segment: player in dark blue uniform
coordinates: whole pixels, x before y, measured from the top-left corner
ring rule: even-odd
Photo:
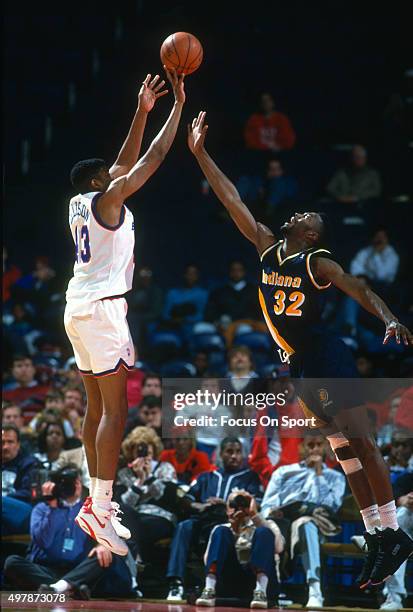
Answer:
[[[325,227],[321,215],[315,212],[297,213],[281,226],[282,239],[278,240],[269,228],[257,222],[241,199],[235,187],[216,165],[205,149],[204,142],[208,127],[205,123],[205,112],[201,111],[188,128],[188,144],[210,185],[243,235],[256,246],[262,263],[259,297],[264,316],[282,361],[290,364],[293,375],[329,379],[349,378],[356,376],[350,352],[341,340],[325,334],[321,326],[321,297],[331,284],[356,300],[365,309],[382,320],[385,326],[384,344],[393,336],[397,343],[413,344],[413,335],[395,317],[381,298],[358,279],[347,273],[332,258],[330,252],[322,248]],[[398,527],[395,504],[388,469],[369,429],[366,411],[362,406],[339,411],[332,416],[324,411],[328,394],[325,389],[319,389],[319,402],[303,407],[309,413],[314,412],[319,417],[318,424],[335,452],[358,504],[366,527],[365,537],[368,549],[365,565],[358,580],[360,588],[382,584],[413,552],[413,541]],[[351,390],[351,383],[341,387]]]

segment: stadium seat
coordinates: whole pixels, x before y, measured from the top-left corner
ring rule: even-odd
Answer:
[[[217,351],[225,351],[225,342],[221,335],[215,332],[216,333],[208,333],[196,334],[191,337],[190,341],[191,351],[193,352],[204,351],[208,352]]]
[[[192,363],[183,361],[175,361],[164,364],[160,369],[160,376],[163,378],[188,377],[194,377],[196,374],[196,369]]]
[[[173,332],[169,331],[156,331],[150,339],[150,344],[152,348],[158,347],[161,345],[166,346],[170,346],[174,347],[178,349],[182,348],[182,340],[179,335]]]
[[[235,336],[234,345],[240,345],[247,346],[251,351],[258,352],[267,352],[271,351],[271,341],[269,335],[261,332],[251,332],[240,334]]]

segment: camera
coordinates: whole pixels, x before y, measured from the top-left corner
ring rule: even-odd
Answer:
[[[139,443],[136,448],[136,457],[139,458],[143,458],[148,456],[148,445],[144,442],[140,443]]]
[[[234,509],[238,511],[247,509],[250,505],[250,498],[242,494],[238,494],[230,501],[229,506],[229,507]]]
[[[67,499],[75,494],[76,486],[76,481],[80,476],[78,468],[74,465],[69,465],[59,470],[52,471],[45,469],[39,469],[32,484],[32,501],[49,501],[53,499]],[[42,485],[48,481],[55,483],[51,495],[43,496]]]

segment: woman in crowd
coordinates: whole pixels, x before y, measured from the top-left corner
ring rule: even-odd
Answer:
[[[153,429],[146,427],[137,427],[131,431],[122,444],[122,452],[127,465],[119,470],[117,476],[115,494],[125,514],[125,522],[131,530],[132,537],[129,543],[138,563],[144,562],[155,542],[172,536],[177,520],[176,514],[179,508],[179,501],[176,471],[170,463],[159,460],[162,449],[162,442]]]

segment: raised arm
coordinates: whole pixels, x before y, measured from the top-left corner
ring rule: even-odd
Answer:
[[[138,160],[144,131],[148,114],[153,108],[157,99],[167,94],[169,90],[161,90],[166,82],[162,79],[158,84],[159,75],[156,75],[151,81],[151,76],[149,73],[143,82],[138,95],[138,106],[136,111],[129,131],[116,160],[109,170],[109,173],[112,179],[127,174]]]
[[[167,71],[167,75],[172,85],[175,97],[175,101],[171,112],[166,122],[158,134],[152,142],[148,150],[145,154],[131,169],[127,174],[119,177],[112,181],[107,190],[99,197],[98,204],[98,211],[103,220],[106,221],[105,216],[110,219],[114,212],[120,209],[125,199],[140,189],[142,186],[158,168],[169,150],[175,137],[185,100],[184,83],[183,85],[184,75],[178,77],[175,71],[171,72]]]
[[[270,230],[256,221],[247,207],[242,201],[237,190],[234,185],[222,171],[218,167],[205,149],[204,143],[208,125],[204,125],[206,113],[201,111],[196,119],[195,117],[191,125],[188,125],[188,146],[196,158],[208,182],[218,198],[227,210],[236,225],[243,235],[255,245],[260,253],[264,251],[270,245],[275,243],[275,238]]]
[[[315,259],[313,263],[313,269],[316,277],[329,282],[357,301],[363,308],[381,320],[385,323],[386,329],[383,344],[386,344],[392,336],[395,336],[397,343],[400,344],[401,338],[405,345],[413,344],[413,336],[409,330],[399,322],[397,318],[390,310],[382,299],[375,293],[361,280],[347,273],[335,262],[329,259],[320,257]]]

